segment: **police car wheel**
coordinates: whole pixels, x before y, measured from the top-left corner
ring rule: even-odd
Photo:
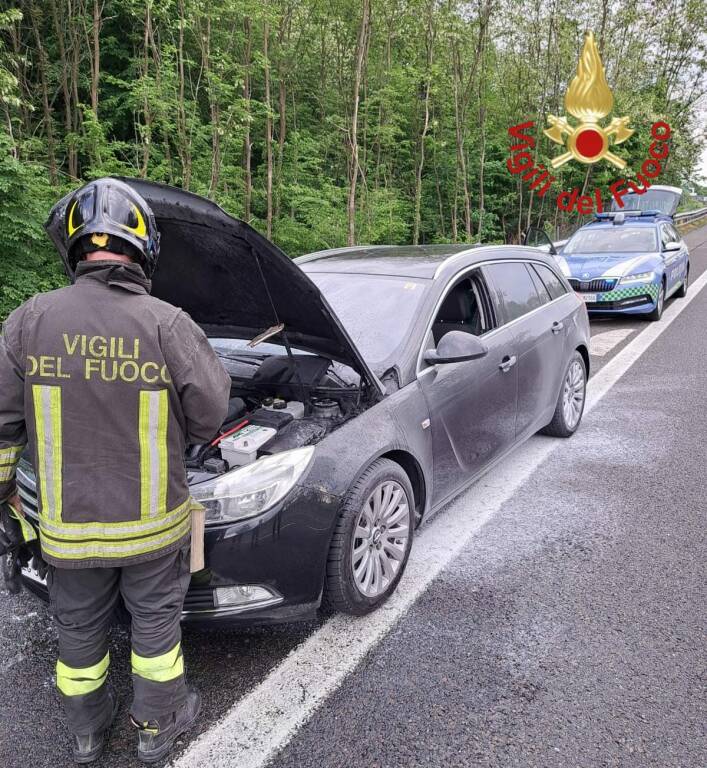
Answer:
[[[689,275],[689,264],[688,266],[685,277],[679,289],[675,293],[676,298],[682,298],[686,297],[688,289]]]
[[[663,313],[665,301],[665,282],[662,282],[660,286],[659,291],[654,310],[646,315],[646,318],[651,321],[659,321],[661,318]]]
[[[540,431],[544,434],[557,437],[570,437],[578,428],[581,422],[586,398],[586,368],[583,356],[575,350],[566,368],[552,421]]]

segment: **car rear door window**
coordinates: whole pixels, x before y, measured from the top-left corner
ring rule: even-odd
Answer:
[[[528,270],[542,304],[550,303],[551,297],[548,290],[531,265],[527,265]]]
[[[541,306],[542,302],[525,262],[518,262],[505,262],[489,264],[484,267],[484,272],[488,276],[494,301],[506,322],[510,322]]]
[[[533,264],[532,268],[539,276],[553,300],[567,293],[565,286],[557,275],[547,266],[540,264]]]

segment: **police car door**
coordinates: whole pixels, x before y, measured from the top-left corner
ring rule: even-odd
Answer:
[[[670,295],[677,289],[684,279],[687,261],[685,245],[673,227],[667,223],[661,223],[660,228],[661,254],[664,264],[666,279],[666,296]],[[675,248],[676,244],[680,246]]]

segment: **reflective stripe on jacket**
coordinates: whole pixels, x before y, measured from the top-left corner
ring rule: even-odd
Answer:
[[[218,432],[227,410],[231,381],[203,333],[184,312],[149,295],[150,284],[139,266],[104,262],[80,262],[75,285],[35,297],[11,314],[5,323],[0,341],[0,501],[14,492],[15,466],[28,442],[37,476],[41,547],[48,562],[63,567],[90,567],[131,563],[154,558],[178,547],[189,533],[191,506],[184,463],[185,444],[206,442]]]

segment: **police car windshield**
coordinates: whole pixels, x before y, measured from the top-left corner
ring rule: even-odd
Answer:
[[[642,227],[626,227],[622,225],[616,225],[609,228],[602,228],[581,230],[574,235],[563,248],[563,255],[572,255],[592,253],[634,253],[658,250],[656,234],[654,228]]]

